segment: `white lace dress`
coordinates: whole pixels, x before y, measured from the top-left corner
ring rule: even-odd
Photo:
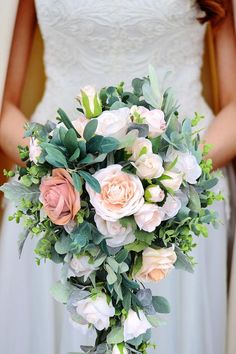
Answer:
[[[87,84],[94,84],[98,87],[118,83],[124,79],[129,84],[132,78],[146,76],[149,62],[154,65],[160,77],[171,71],[166,84],[174,88],[185,115],[192,116],[195,111],[199,111],[207,116],[203,125],[207,126],[213,115],[201,95],[200,71],[202,62],[204,29],[196,19],[200,14],[194,1],[186,0],[36,0],[36,8],[45,46],[45,65],[47,80],[44,96],[31,119],[42,123],[49,119],[56,119],[56,109],[60,106],[74,119],[76,114],[74,97],[78,94],[79,88]],[[28,240],[23,253],[22,260],[18,261],[16,241],[21,229],[18,225],[8,222],[7,216],[13,212],[13,207],[8,205],[1,230],[0,245],[0,354],[66,354],[71,351],[79,351],[80,344],[88,344],[94,339],[90,336],[84,336],[69,323],[65,309],[53,301],[49,294],[49,288],[59,277],[59,267],[50,263],[44,264],[40,267],[36,266],[33,252],[34,242]],[[160,284],[152,286],[155,293],[166,296],[170,301],[173,312],[167,318],[167,325],[153,330],[153,339],[157,344],[157,349],[151,352],[162,354],[224,354],[226,301],[226,237],[227,221],[224,202],[216,206],[223,222],[218,231],[210,230],[209,240],[199,240],[199,247],[194,251],[198,264],[194,275],[176,271]]]

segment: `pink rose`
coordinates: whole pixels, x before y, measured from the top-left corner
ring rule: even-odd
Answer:
[[[33,138],[30,139],[29,152],[29,160],[37,164],[39,158],[42,152],[42,148],[39,145],[39,141],[37,139]]]
[[[57,168],[52,170],[52,176],[43,178],[40,187],[40,200],[43,204],[44,209],[46,213],[53,223],[57,225],[65,225],[75,218],[75,216],[80,209],[80,195],[73,186],[73,182],[71,176],[65,169]]]
[[[134,216],[135,220],[137,224],[140,229],[149,232],[153,232],[156,228],[156,227],[160,225],[162,221],[165,214],[164,213],[161,209],[161,208],[154,204],[145,203]]]
[[[174,251],[174,247],[155,249],[149,247],[143,251],[142,258],[142,266],[140,270],[136,275],[135,278],[143,282],[146,281],[153,281],[157,282],[165,278],[168,274],[174,267],[174,263],[176,262],[177,258],[176,254]]]
[[[99,181],[101,188],[101,193],[96,193],[86,182],[86,189],[90,197],[90,202],[94,207],[96,212],[102,219],[110,221],[116,221],[126,216],[132,215],[138,211],[142,206],[144,202],[144,190],[140,180],[137,176],[121,171],[122,165],[116,164],[107,167],[96,172],[93,176]]]

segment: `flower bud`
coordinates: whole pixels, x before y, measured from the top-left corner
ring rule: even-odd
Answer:
[[[165,196],[165,194],[163,190],[157,185],[151,185],[147,187],[145,191],[145,200],[148,202],[156,203],[158,202],[162,202],[164,200]]]
[[[98,94],[93,86],[85,86],[80,92],[79,96],[77,98],[81,105],[85,114],[86,118],[94,118],[99,116],[102,112],[102,104],[101,102]]]

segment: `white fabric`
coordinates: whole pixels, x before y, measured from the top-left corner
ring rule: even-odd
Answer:
[[[49,119],[55,119],[57,107],[63,107],[72,118],[76,117],[74,97],[78,94],[80,87],[87,84],[94,84],[98,87],[118,83],[124,79],[128,84],[133,77],[146,75],[149,62],[154,65],[160,77],[164,77],[167,71],[171,71],[165,85],[174,87],[184,115],[193,116],[195,110],[207,115],[203,125],[207,126],[213,116],[201,95],[200,71],[202,63],[203,45],[205,26],[201,26],[196,19],[200,12],[192,0],[36,0],[38,18],[45,45],[45,61],[47,82],[44,96],[31,119],[42,123]],[[17,258],[16,239],[20,231],[20,226],[8,222],[6,216],[14,212],[12,206],[8,206],[2,228],[0,251],[0,352],[15,354],[65,354],[70,351],[79,351],[79,345],[91,342],[92,338],[83,335],[70,325],[64,308],[51,300],[48,289],[59,276],[58,266],[49,263],[38,268],[34,263],[33,241],[28,240],[20,262]],[[224,354],[226,315],[226,208],[223,202],[216,205],[223,223],[217,231],[210,229],[209,240],[197,239],[198,248],[194,251],[198,264],[194,275],[176,271],[160,284],[151,286],[155,293],[167,297],[170,301],[172,309],[171,315],[166,317],[167,325],[153,331],[153,341],[157,342],[158,347],[149,353],[170,354]],[[222,178],[222,189],[226,188]]]
[[[0,3],[0,41],[1,45],[0,52],[0,113],[1,111],[2,98],[3,94],[6,75],[9,57],[12,39],[13,32],[15,23],[15,19],[18,6],[18,0],[11,0],[5,1],[1,0]]]

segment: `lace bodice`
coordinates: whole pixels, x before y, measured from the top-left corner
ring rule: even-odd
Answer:
[[[156,68],[160,78],[170,71],[166,84],[174,88],[178,97],[186,112],[194,112],[201,96],[200,71],[201,67],[205,26],[201,26],[197,20],[199,10],[194,0],[71,0],[36,0],[36,6],[39,24],[41,29],[45,47],[44,57],[47,80],[45,94],[42,101],[34,115],[35,120],[50,119],[54,118],[57,107],[61,106],[74,116],[73,107],[74,98],[82,86],[89,84],[94,84],[99,88],[105,85],[116,84],[124,80],[128,83],[135,77],[141,77],[146,75],[150,63]]]

